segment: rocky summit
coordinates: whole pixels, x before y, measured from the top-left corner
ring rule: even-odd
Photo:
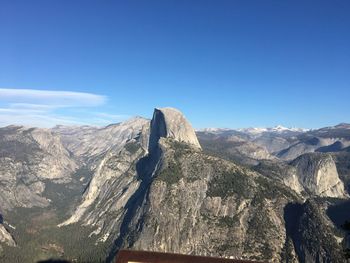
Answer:
[[[296,171],[299,181],[306,191],[312,194],[319,196],[339,197],[341,198],[346,196],[343,183],[340,179],[337,170],[335,162],[330,154],[313,153],[309,153],[300,156],[293,161],[292,165],[296,167]]]
[[[116,254],[121,248],[254,260],[269,262],[346,262],[349,256],[349,216],[350,154],[348,150],[350,131],[346,124],[315,130],[291,129],[280,127],[269,129],[207,129],[196,132],[181,112],[173,108],[156,108],[152,120],[136,117],[124,122],[103,127],[83,127],[57,126],[51,129],[45,129],[10,126],[0,129],[0,262],[36,262],[48,259],[63,259],[75,262],[113,262]]]
[[[158,142],[161,137],[168,138],[172,138],[177,141],[189,144],[197,148],[201,148],[194,130],[191,125],[186,119],[182,113],[178,110],[173,108],[157,108],[154,110],[153,117],[151,123],[151,134],[149,142],[149,147],[151,149],[157,146]]]

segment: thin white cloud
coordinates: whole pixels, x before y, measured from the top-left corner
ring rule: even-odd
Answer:
[[[48,114],[22,113],[17,112],[7,113],[0,113],[0,125],[1,127],[9,125],[21,125],[33,127],[48,127],[46,128],[52,127],[58,124],[67,125],[87,125],[92,123],[83,121],[68,117],[52,115]]]
[[[3,113],[21,114],[41,113],[46,112],[46,111],[35,109],[28,109],[18,108],[14,108],[8,107],[10,108],[0,108],[0,114]]]
[[[107,96],[83,92],[63,91],[36,90],[30,89],[0,89],[0,126],[5,126],[13,124],[20,125],[42,127],[51,127],[58,124],[65,125],[87,125],[102,126],[122,121],[130,117],[126,115],[113,114],[102,112],[95,112],[96,108],[102,109],[107,100]]]
[[[68,107],[64,105],[55,105],[41,104],[23,103],[10,103],[8,106],[9,108],[14,109],[30,110],[45,111],[52,110],[54,109]]]
[[[102,105],[106,102],[107,96],[90,93],[81,92],[65,91],[38,90],[34,89],[10,89],[0,88],[0,101],[12,102],[16,103],[31,104],[41,104],[43,103],[53,105],[63,105],[69,107],[92,107]]]

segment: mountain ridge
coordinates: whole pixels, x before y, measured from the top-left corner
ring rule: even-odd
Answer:
[[[32,165],[33,178],[40,169],[35,166],[36,162],[47,162],[48,167],[68,159],[75,165],[65,176],[64,180],[56,178],[53,173],[43,175],[39,181],[24,181],[22,187],[28,189],[26,196],[50,200],[46,205],[36,204],[33,199],[24,207],[12,202],[8,209],[0,208],[0,213],[7,222],[16,228],[5,228],[8,233],[16,242],[17,247],[9,247],[3,243],[0,259],[9,259],[20,250],[27,252],[27,258],[22,253],[20,262],[32,262],[31,256],[37,260],[65,255],[70,260],[92,261],[105,260],[110,263],[120,248],[140,249],[279,262],[315,262],[317,257],[329,262],[345,245],[336,242],[342,238],[336,225],[326,215],[327,207],[336,207],[336,199],[347,203],[350,180],[350,171],[347,166],[350,155],[347,151],[348,133],[343,124],[337,128],[303,132],[297,134],[281,132],[262,133],[260,138],[238,130],[208,130],[195,132],[192,126],[179,110],[171,108],[155,108],[152,120],[139,117],[120,123],[100,128],[86,126],[80,127],[59,126],[51,129],[9,127],[0,129],[0,164],[16,163],[10,175],[5,165],[0,172],[0,196],[17,183],[16,166],[21,165]],[[291,160],[278,157],[282,150],[292,149],[297,157]],[[292,211],[300,211],[300,216],[291,220],[289,206]],[[327,233],[329,244],[316,241],[324,237],[322,233]],[[313,217],[317,224],[303,224]],[[303,151],[295,151],[296,145],[303,145]],[[14,149],[13,145],[22,145],[21,149]],[[46,240],[45,244],[35,243],[39,240]],[[68,233],[74,233],[71,239],[67,239]],[[299,226],[291,234],[292,226]],[[41,246],[47,247],[50,243],[48,250],[42,250]]]

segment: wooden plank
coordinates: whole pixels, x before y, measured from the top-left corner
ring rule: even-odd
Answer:
[[[234,259],[220,258],[200,256],[187,255],[170,253],[165,253],[144,251],[124,250],[120,250],[117,255],[116,263],[253,263],[253,261],[240,260]]]

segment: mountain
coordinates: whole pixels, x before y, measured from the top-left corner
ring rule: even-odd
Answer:
[[[170,251],[180,253],[189,253],[222,256],[233,256],[254,259],[281,259],[280,253],[283,248],[279,245],[284,242],[283,206],[290,200],[297,201],[298,196],[281,184],[277,184],[254,172],[221,159],[204,154],[198,146],[191,142],[185,143],[176,131],[183,125],[182,121],[172,123],[174,133],[162,133],[163,128],[172,114],[179,114],[170,110],[163,111],[164,118],[158,118],[156,109],[151,127],[149,155],[144,159],[154,164],[146,168],[139,188],[131,198],[133,206],[128,207],[120,227],[120,235],[115,241],[115,251],[122,247],[145,250],[158,251]],[[189,124],[185,124],[188,134],[195,134]],[[280,233],[279,238],[271,239],[276,231]],[[274,187],[272,192],[270,187],[271,183]],[[271,203],[277,204],[271,207]]]
[[[344,188],[344,181],[341,180],[341,177],[338,173],[336,164],[331,154],[313,153],[308,153],[298,157],[290,163],[281,162],[265,161],[262,162],[253,169],[268,177],[282,182],[305,198],[317,196],[322,197],[331,197],[346,198],[348,195]]]
[[[310,130],[299,128],[286,128],[282,126],[277,126],[273,128],[251,128],[234,130],[232,129],[205,129],[197,132],[198,137],[204,141],[208,151],[215,152],[221,151],[226,152],[230,152],[234,151],[239,152],[238,157],[246,156],[254,160],[271,159],[270,157],[261,158],[260,153],[255,157],[251,155],[254,151],[259,151],[263,150],[272,156],[286,161],[290,161],[305,153],[316,152],[332,152],[347,151],[350,146],[350,124],[343,123],[338,125],[314,130]],[[240,141],[240,144],[232,145],[226,143],[216,151],[210,144],[215,139],[218,143],[221,139],[227,141],[230,135]],[[258,162],[243,160],[237,157],[233,160],[246,164],[257,164]],[[240,150],[241,145],[250,143],[247,150]]]
[[[297,136],[296,141],[289,147],[284,149],[276,154],[280,158],[286,160],[291,160],[305,153],[312,152],[333,152],[341,151],[345,148],[350,146],[350,125],[346,124],[340,124],[335,126],[323,128],[315,130],[311,130]]]
[[[65,147],[76,156],[83,160],[91,159],[105,153],[110,150],[118,151],[115,147],[118,147],[124,145],[126,141],[137,136],[141,131],[142,126],[149,125],[149,120],[141,117],[134,117],[124,122],[110,125],[100,128],[88,126],[75,127],[65,126],[57,126],[53,128],[53,132],[59,136],[60,136]]]
[[[8,231],[3,224],[3,222],[1,222],[0,225],[0,254],[3,250],[1,244],[4,244],[8,246],[12,246],[12,247],[16,246],[16,244],[13,238],[9,232]]]
[[[49,181],[57,183],[67,183],[71,181],[71,174],[77,169],[78,165],[68,150],[64,148],[59,136],[57,136],[47,129],[31,128],[27,128],[19,126],[9,126],[4,128],[0,128],[0,192],[0,213],[15,207],[34,207],[32,206],[44,207],[49,205],[50,200],[42,196],[45,189],[45,182]]]
[[[308,131],[308,129],[300,128],[288,128],[281,125],[277,125],[277,126],[270,128],[246,128],[238,129],[236,130],[240,131],[244,133],[247,133],[254,136],[260,136],[264,134],[272,133],[276,134],[293,135],[294,135]]]
[[[278,181],[266,177],[249,169],[204,153],[193,138],[194,131],[188,122],[180,116],[178,110],[168,109],[156,109],[151,122],[148,151],[139,151],[140,156],[132,160],[140,160],[132,164],[128,175],[120,176],[126,180],[122,182],[119,176],[111,179],[102,193],[114,192],[114,196],[108,194],[95,201],[96,205],[84,220],[75,217],[75,221],[67,221],[61,225],[79,222],[92,226],[96,224],[96,220],[103,221],[94,234],[101,235],[100,241],[113,241],[114,245],[109,258],[110,260],[118,249],[124,247],[136,249],[156,251],[166,251],[221,256],[234,256],[240,258],[280,261],[290,257],[299,258],[296,250],[289,255],[284,254],[289,245],[286,235],[285,208],[290,203],[302,203],[302,197],[288,187]],[[100,204],[114,204],[116,208],[108,207]],[[167,123],[169,119],[173,120],[170,129]],[[83,202],[73,216],[78,212],[80,207],[86,207]],[[99,189],[91,184],[89,189]],[[327,222],[322,222],[319,227],[323,227]],[[326,247],[332,251],[336,248]],[[114,211],[112,219],[110,211]],[[325,259],[330,258],[326,254]],[[117,191],[123,189],[122,193]]]
[[[227,130],[225,131],[197,131],[197,135],[200,142],[203,147],[204,151],[210,154],[229,160],[235,161],[241,164],[246,165],[255,165],[259,163],[259,160],[270,159],[275,158],[264,147],[257,144],[250,140],[248,136],[240,132]]]
[[[297,175],[299,180],[303,186],[306,191],[318,196],[340,197],[344,197],[346,196],[343,183],[340,179],[337,170],[335,162],[330,154],[309,153],[301,156],[294,160],[291,164],[296,167]]]
[[[112,262],[118,250],[123,248],[236,258],[274,262],[345,262],[346,240],[347,234],[341,227],[343,221],[350,219],[344,212],[344,204],[349,202],[348,191],[350,183],[349,153],[347,149],[347,125],[343,124],[338,127],[307,131],[278,127],[258,133],[225,129],[208,129],[195,132],[191,124],[178,109],[170,108],[155,108],[151,121],[138,116],[125,122],[102,127],[84,126],[80,127],[58,126],[51,129],[45,129],[10,126],[0,129],[0,262],[35,262],[51,258],[67,259],[73,262]],[[296,144],[316,146],[304,151],[291,150]],[[284,151],[291,151],[296,158],[287,157],[282,156]]]
[[[94,234],[99,234],[102,230],[104,234],[103,239],[106,239],[110,233],[101,227],[114,228],[113,222],[105,222],[104,217],[114,216],[114,220],[118,221],[119,217],[122,212],[126,202],[139,186],[137,178],[136,163],[147,154],[148,143],[142,140],[143,136],[139,133],[143,131],[148,133],[149,122],[146,120],[136,119],[122,124],[117,127],[108,127],[114,131],[118,128],[117,133],[124,135],[118,139],[117,145],[111,145],[107,151],[100,155],[92,168],[94,175],[84,193],[82,201],[69,219],[59,225],[60,226],[68,225],[76,222],[80,220],[89,225],[98,226]],[[95,150],[90,157],[95,159]]]
[[[181,112],[176,109],[172,108],[163,108],[161,109],[155,109],[151,123],[151,132],[149,141],[149,145],[150,149],[157,147],[158,142],[160,137],[168,137],[172,138],[177,141],[185,143],[190,144],[195,147],[200,149],[201,147],[199,143],[194,130],[190,124],[186,119]]]
[[[334,227],[324,208],[325,204],[322,200],[314,199],[308,199],[304,204],[290,204],[285,207],[285,215],[287,238],[289,241],[288,246],[293,247],[298,257],[299,262],[346,262],[341,242],[342,237],[339,237],[337,231],[334,231]],[[286,250],[289,251],[290,247]]]

